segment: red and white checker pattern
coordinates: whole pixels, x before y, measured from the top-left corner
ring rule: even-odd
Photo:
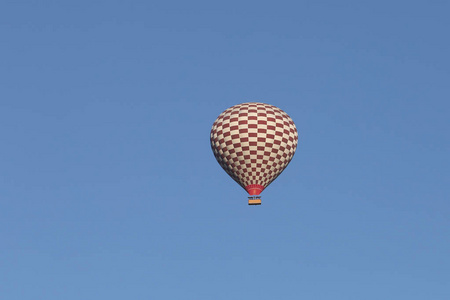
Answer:
[[[297,147],[298,135],[294,122],[284,111],[272,105],[261,103],[252,102],[236,105],[227,109],[217,118],[212,127],[210,139],[212,149],[217,160],[224,170],[239,184],[245,189],[248,185],[259,185],[265,188],[280,175],[291,160]]]

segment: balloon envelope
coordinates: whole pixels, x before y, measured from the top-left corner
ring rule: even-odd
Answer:
[[[254,102],[237,104],[227,109],[217,118],[212,127],[210,136],[211,146],[216,159],[225,171],[241,186],[251,195],[258,195],[272,182],[279,176],[291,160],[297,147],[298,135],[294,122],[284,111],[272,105]]]

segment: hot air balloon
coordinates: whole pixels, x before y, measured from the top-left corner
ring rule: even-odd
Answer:
[[[297,147],[298,135],[296,127],[292,119],[282,110],[272,105],[254,102],[250,102],[232,106],[221,113],[212,126],[210,138],[212,150],[217,161],[228,174],[234,180],[249,193],[248,205],[261,205],[260,193],[282,173],[291,160]]]

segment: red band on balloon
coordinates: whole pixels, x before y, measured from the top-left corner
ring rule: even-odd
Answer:
[[[245,188],[250,195],[258,195],[264,190],[264,186],[256,184],[252,184],[245,187]]]

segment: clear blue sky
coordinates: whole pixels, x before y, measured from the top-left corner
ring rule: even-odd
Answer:
[[[1,1],[0,13],[0,298],[5,300],[192,299],[347,299],[368,300],[393,299],[450,299],[450,85],[449,1],[327,1]],[[209,145],[209,131],[216,117],[229,106],[248,101],[266,102],[285,110],[294,119],[300,135],[298,151],[284,173],[262,193],[263,206],[248,207],[246,192],[227,176],[215,160]]]

